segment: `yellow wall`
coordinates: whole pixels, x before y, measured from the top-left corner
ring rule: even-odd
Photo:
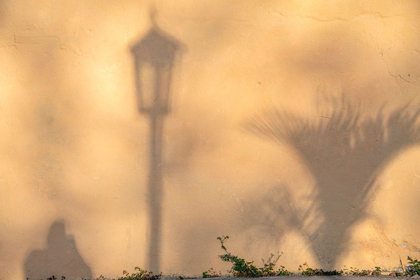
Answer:
[[[222,253],[216,237],[229,234],[228,250],[257,262],[272,252],[284,252],[279,262],[292,271],[306,261],[310,266],[328,269],[354,266],[367,269],[377,266],[393,269],[408,256],[420,257],[420,214],[419,116],[415,115],[420,105],[420,1],[374,1],[180,0],[138,1],[2,0],[0,4],[0,191],[0,279],[21,279],[62,274],[69,279],[78,276],[121,276],[122,270],[139,266],[176,274],[197,275],[211,267],[224,272],[230,267],[216,257]],[[179,48],[172,72],[170,112],[157,120],[162,126],[162,161],[158,163],[162,178],[162,192],[152,199],[148,187],[157,183],[150,180],[150,114],[138,110],[132,49],[149,31],[154,8],[156,23],[161,30],[178,41]],[[151,205],[162,213],[160,239],[153,236]],[[152,238],[160,247],[160,252],[148,252]]]

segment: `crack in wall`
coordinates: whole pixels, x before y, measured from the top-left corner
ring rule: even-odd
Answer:
[[[379,13],[362,13],[353,17],[347,18],[342,18],[338,17],[330,19],[323,19],[318,17],[307,15],[292,14],[290,15],[282,14],[284,13],[274,11],[273,13],[277,14],[276,15],[288,18],[294,17],[297,18],[305,19],[309,19],[324,23],[341,21],[348,22],[353,21],[361,17],[365,16],[369,16],[376,17],[382,19],[389,19],[397,17],[404,17],[401,15],[396,15],[386,16],[382,15]]]
[[[404,78],[399,74],[392,74],[389,68],[389,63],[385,60],[384,55],[384,54],[382,51],[380,54],[381,58],[384,62],[386,66],[387,70],[387,71],[389,74],[391,76],[398,82],[399,79],[407,83],[414,83]]]

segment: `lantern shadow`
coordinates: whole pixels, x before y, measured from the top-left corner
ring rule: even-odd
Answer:
[[[82,278],[92,279],[92,273],[90,268],[79,253],[73,236],[66,234],[64,222],[56,221],[51,226],[47,238],[47,245],[45,249],[32,251],[26,258],[24,265],[25,275],[25,279],[47,279],[49,277],[56,276],[58,280],[62,275],[68,279]]]
[[[251,117],[245,124],[245,129],[255,135],[289,147],[294,150],[314,179],[315,183],[312,191],[305,197],[297,199],[287,190],[291,187],[273,187],[259,200],[254,199],[246,213],[254,213],[255,219],[248,219],[245,228],[259,227],[262,231],[269,231],[273,235],[280,234],[269,239],[281,238],[288,231],[300,232],[308,241],[311,250],[323,269],[337,269],[341,258],[348,248],[354,227],[372,214],[370,210],[377,186],[381,184],[380,177],[383,170],[402,152],[420,142],[420,110],[410,111],[406,105],[387,114],[382,109],[373,117],[363,115],[360,108],[342,97],[336,104],[334,111],[324,113],[320,119],[307,119],[275,110],[267,111]]]
[[[175,62],[179,61],[181,54],[186,48],[177,40],[164,32],[154,23],[149,32],[135,44],[131,49],[134,59],[134,70],[135,76],[137,104],[139,112],[149,118],[149,162],[148,189],[149,223],[150,227],[149,231],[148,268],[152,271],[158,273],[160,271],[161,231],[162,225],[162,205],[164,193],[163,186],[163,172],[162,168],[164,164],[163,155],[164,147],[162,139],[164,130],[164,121],[171,111],[171,84]]]

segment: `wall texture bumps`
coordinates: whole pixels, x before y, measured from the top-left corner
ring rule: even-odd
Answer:
[[[420,196],[420,115],[420,3],[416,1],[324,1],[224,0],[140,1],[1,0],[0,5],[0,279],[20,279],[63,275],[70,279],[78,277],[117,276],[124,270],[138,266],[167,273],[195,275],[212,267],[223,271],[229,267],[216,258],[221,252],[216,237],[224,234],[231,237],[227,245],[234,252],[248,259],[258,260],[278,251],[284,252],[280,262],[292,271],[305,261],[312,266],[328,269],[354,266],[367,269],[376,266],[394,268],[409,255],[420,258],[419,200]],[[171,69],[169,112],[157,117],[155,130],[151,129],[151,114],[138,109],[135,63],[132,50],[154,27],[163,38],[176,43],[176,56]]]

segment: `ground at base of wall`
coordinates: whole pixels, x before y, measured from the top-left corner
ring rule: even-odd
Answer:
[[[350,276],[346,275],[338,276],[315,276],[293,275],[288,276],[276,276],[253,278],[246,278],[240,277],[228,276],[201,278],[188,277],[184,278],[174,277],[162,277],[161,280],[176,280],[183,279],[206,280],[212,279],[215,280],[248,280],[252,279],[267,280],[313,280],[313,278],[327,280],[372,280],[372,278],[376,280],[389,280],[397,278],[403,280],[415,280],[413,279],[419,280],[420,276],[416,275],[417,276],[390,276],[386,275],[378,276]],[[89,279],[79,278],[74,280],[119,280],[114,278],[101,278]],[[74,279],[66,279],[64,280],[72,280]],[[59,278],[55,278],[58,280]]]

